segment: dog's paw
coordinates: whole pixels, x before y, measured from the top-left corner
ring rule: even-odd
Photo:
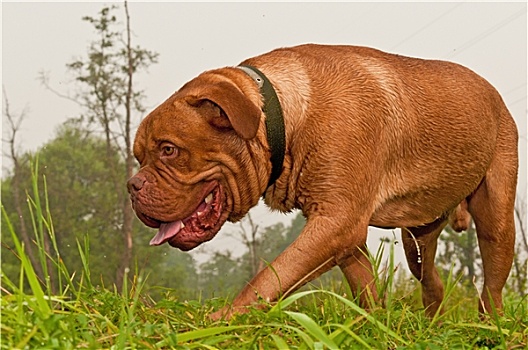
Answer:
[[[240,314],[244,314],[249,312],[249,308],[244,306],[242,307],[234,307],[230,305],[228,305],[213,313],[209,314],[208,318],[214,321],[220,321],[222,320],[227,321],[231,319],[234,315]]]
[[[213,321],[228,320],[232,317],[231,308],[230,306],[226,306],[221,309],[215,312],[208,315],[209,319]]]

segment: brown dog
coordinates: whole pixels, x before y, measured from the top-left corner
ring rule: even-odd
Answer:
[[[233,67],[207,71],[189,82],[156,109],[140,124],[135,141],[134,153],[142,168],[127,184],[137,216],[147,225],[159,229],[151,244],[167,243],[186,251],[213,238],[226,220],[238,221],[263,197],[271,208],[286,212],[299,207],[308,220],[298,239],[269,266],[256,275],[235,299],[232,307],[215,313],[216,318],[243,311],[260,298],[271,302],[336,265],[341,268],[353,291],[359,291],[361,305],[366,306],[370,296],[377,299],[371,266],[364,254],[368,226],[402,227],[402,239],[410,269],[422,285],[423,302],[429,316],[436,312],[443,298],[443,286],[434,265],[437,238],[450,219],[456,230],[465,229],[470,213],[476,225],[484,270],[484,285],[480,306],[481,312],[502,307],[501,292],[510,271],[514,250],[515,227],[513,213],[517,174],[517,132],[515,124],[497,91],[487,82],[469,69],[448,62],[407,58],[362,47],[305,45],[281,49],[242,62],[251,67]]]

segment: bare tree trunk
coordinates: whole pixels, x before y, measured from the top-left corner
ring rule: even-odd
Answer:
[[[476,238],[476,231],[473,220],[471,220],[468,229],[466,233],[466,237],[467,241],[465,247],[466,260],[467,274],[467,281],[473,281],[475,276],[476,251],[477,247]]]
[[[522,213],[520,208],[521,204],[519,204],[515,206],[515,214],[517,218],[519,226],[519,230],[521,235],[521,243],[524,249],[525,253],[528,253],[528,236],[526,231],[525,224],[523,218],[523,213]]]
[[[522,297],[528,293],[527,289],[528,285],[528,277],[526,274],[526,270],[528,266],[528,259],[525,254],[528,254],[528,239],[523,214],[520,208],[522,204],[518,203],[515,207],[515,215],[517,219],[518,223],[519,232],[521,237],[521,244],[518,245],[514,259],[513,263],[516,277],[517,275],[516,282],[517,291]],[[521,250],[524,250],[524,262],[521,254],[522,254]]]
[[[240,225],[242,230],[242,240],[245,246],[248,248],[250,255],[251,270],[252,276],[255,276],[259,271],[262,265],[259,261],[258,256],[258,242],[257,237],[258,229],[258,225],[255,225],[250,214],[248,214],[247,217],[250,225],[251,231],[249,235],[241,221]]]
[[[119,41],[122,32],[111,29],[116,22],[116,17],[109,13],[116,7],[105,7],[99,12],[100,18],[86,17],[82,18],[95,26],[95,30],[100,34],[100,39],[89,46],[87,60],[76,60],[66,66],[76,73],[77,80],[89,87],[90,91],[82,91],[74,100],[87,110],[88,123],[97,120],[103,129],[107,144],[108,165],[110,169],[110,180],[114,184],[117,195],[117,203],[115,221],[118,227],[117,232],[121,239],[120,250],[116,252],[117,259],[114,282],[118,290],[121,291],[125,271],[130,268],[133,257],[133,232],[134,213],[130,204],[123,177],[130,178],[133,174],[135,163],[132,153],[131,116],[133,111],[141,109],[140,99],[142,93],[136,93],[133,89],[133,77],[141,67],[145,68],[150,64],[156,62],[157,54],[141,49],[132,47],[131,40],[131,30],[128,3],[124,1],[126,19],[125,24],[124,42]],[[125,164],[124,169],[116,167],[116,151],[119,151]],[[44,85],[49,88],[48,80],[46,74],[42,74],[41,79]],[[112,131],[112,126],[117,126],[121,129],[116,132]],[[68,95],[56,93],[60,96],[71,99]]]
[[[126,25],[126,36],[127,40],[126,44],[127,56],[127,88],[125,98],[125,128],[124,132],[125,142],[125,161],[126,179],[132,177],[134,168],[134,160],[132,155],[131,126],[131,121],[133,85],[132,83],[134,70],[134,64],[132,54],[130,20],[127,1],[125,1]],[[125,193],[122,203],[123,220],[122,229],[123,238],[125,245],[123,253],[121,257],[121,265],[118,271],[118,286],[122,285],[125,270],[130,267],[132,257],[133,243],[133,239],[132,235],[134,214],[128,198]]]
[[[37,275],[42,279],[44,279],[42,268],[37,259],[33,251],[33,243],[28,234],[24,218],[22,207],[25,202],[20,193],[20,165],[16,149],[16,136],[25,115],[23,112],[16,119],[11,113],[9,106],[9,102],[5,90],[3,91],[4,103],[4,114],[6,117],[10,127],[10,135],[7,141],[9,145],[9,156],[13,163],[13,192],[15,209],[19,219],[19,232],[31,262],[36,271]]]

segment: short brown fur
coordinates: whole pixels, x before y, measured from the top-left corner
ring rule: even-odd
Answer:
[[[515,231],[513,212],[517,175],[517,132],[515,124],[499,94],[487,81],[468,69],[453,63],[404,57],[362,47],[304,45],[274,51],[242,62],[258,68],[269,78],[277,92],[284,112],[287,146],[282,174],[272,186],[265,189],[272,169],[259,88],[246,73],[236,68],[224,68],[206,72],[191,81],[150,114],[138,129],[133,151],[141,164],[140,172],[128,182],[132,201],[140,219],[152,226],[151,218],[164,223],[188,217],[212,188],[220,188],[223,204],[218,226],[196,241],[170,242],[183,249],[190,249],[214,236],[225,220],[238,221],[257,203],[262,194],[270,208],[286,211],[300,209],[308,220],[303,232],[270,266],[258,273],[236,298],[231,306],[216,313],[213,318],[229,317],[235,312],[243,312],[260,298],[270,302],[336,265],[340,267],[354,291],[360,291],[360,302],[368,307],[368,295],[377,300],[370,264],[364,254],[368,226],[400,227],[410,270],[421,281],[424,307],[430,316],[437,311],[443,297],[443,287],[434,265],[437,237],[448,222],[457,230],[466,229],[471,216],[476,225],[484,270],[484,287],[479,305],[481,311],[490,311],[492,303],[499,311],[502,306],[501,292],[511,268]],[[178,157],[163,152],[164,142],[177,147]]]

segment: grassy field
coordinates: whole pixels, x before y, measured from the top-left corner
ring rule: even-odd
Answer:
[[[512,294],[505,295],[505,310],[502,316],[493,314],[483,321],[478,316],[476,293],[470,293],[451,276],[446,283],[445,313],[430,319],[426,318],[419,302],[419,289],[407,279],[396,278],[390,257],[385,268],[381,268],[380,253],[372,259],[379,271],[377,286],[380,295],[384,295],[384,306],[366,312],[349,299],[346,284],[337,282],[329,289],[307,288],[261,311],[254,309],[227,322],[210,320],[208,315],[228,302],[222,299],[184,301],[168,291],[161,301],[154,302],[144,289],[145,281],[140,272],[129,271],[121,292],[113,288],[96,287],[91,283],[88,241],[78,243],[79,258],[83,261],[85,271],[76,271],[76,282],[59,256],[51,257],[57,275],[62,281],[60,290],[52,294],[48,281],[39,281],[14,230],[8,226],[20,259],[20,272],[18,280],[10,280],[2,273],[1,322],[1,349],[302,349],[526,349],[528,342],[528,301]],[[38,203],[34,203],[34,214],[37,237],[51,231],[51,241],[55,244],[52,225]],[[7,215],[3,211],[3,217],[9,225]]]

